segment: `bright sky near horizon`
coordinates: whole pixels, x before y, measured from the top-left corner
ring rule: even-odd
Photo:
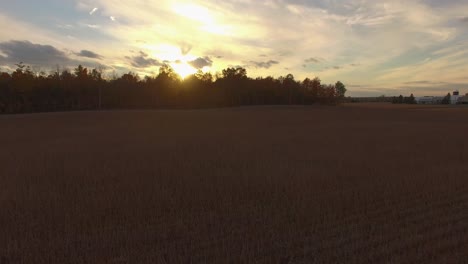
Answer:
[[[180,74],[185,75],[200,69],[214,73],[228,67],[242,66],[246,68],[249,76],[279,76],[291,73],[299,80],[319,76],[324,83],[334,83],[339,80],[346,84],[350,95],[359,96],[397,95],[413,93],[417,96],[428,95],[444,95],[457,89],[462,93],[468,93],[468,1],[464,0],[274,0],[261,1],[245,0],[212,1],[144,0],[16,0],[3,2],[0,11],[0,71],[13,69],[20,61],[46,71],[60,67],[72,69],[79,64],[89,67],[102,67],[109,72],[122,73],[132,71],[144,76],[157,74],[160,65],[167,62]]]

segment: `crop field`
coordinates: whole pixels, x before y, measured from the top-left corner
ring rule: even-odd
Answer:
[[[388,104],[356,104],[337,106],[263,106],[200,110],[151,110],[51,113],[0,116],[0,263],[339,263],[462,263],[468,259],[468,107],[397,106]]]

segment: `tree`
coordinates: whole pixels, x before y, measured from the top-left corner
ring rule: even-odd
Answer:
[[[409,97],[405,97],[404,99],[404,103],[409,104],[416,104],[416,102],[415,98],[413,94],[412,93]]]
[[[340,81],[338,81],[335,85],[336,92],[338,97],[340,98],[344,98],[345,96],[345,94],[347,90],[344,84]]]
[[[245,68],[239,67],[235,68],[231,67],[232,68],[229,68],[222,70],[222,77],[226,79],[239,79],[237,80],[243,79],[247,79],[247,72]]]
[[[288,97],[287,103],[291,105],[292,103],[293,89],[295,89],[298,85],[294,78],[294,77],[291,73],[289,74],[288,74],[284,77],[280,77],[279,79],[282,84],[284,88],[286,88],[288,96],[287,94],[287,98]]]
[[[404,103],[404,99],[403,95],[401,95],[398,97],[398,101],[396,101],[400,104],[403,104]]]
[[[444,104],[450,104],[451,94],[449,93],[442,99],[441,103]]]
[[[80,80],[85,80],[88,76],[88,69],[84,67],[81,65],[79,65],[76,69],[75,67],[74,73],[76,77]]]
[[[180,77],[169,64],[163,64],[159,69],[159,73],[158,77],[170,79],[172,81],[179,81],[180,79]]]

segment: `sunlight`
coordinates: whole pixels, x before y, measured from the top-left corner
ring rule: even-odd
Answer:
[[[171,63],[171,65],[170,65],[178,75],[180,75],[181,78],[184,79],[188,76],[196,73],[197,71],[197,70],[185,62],[180,62],[178,63]]]
[[[209,33],[221,35],[232,35],[232,31],[233,31],[231,27],[216,24],[212,23],[214,24],[208,24],[201,26],[201,28],[200,29]]]
[[[207,8],[194,4],[173,4],[172,7],[173,11],[178,14],[184,17],[191,19],[210,25],[214,24],[214,20],[211,15]]]
[[[179,3],[172,5],[172,10],[177,14],[186,18],[197,21],[201,23],[200,28],[203,31],[214,34],[223,35],[229,35],[232,30],[230,27],[220,24],[219,21],[216,21],[211,12],[206,8],[198,5],[192,4],[183,4]]]
[[[152,44],[145,44],[147,43],[140,45],[141,50],[146,50],[151,56],[163,61],[171,61],[182,60],[182,56],[180,50],[180,48],[176,46],[168,44],[160,44],[156,45]]]
[[[198,58],[197,56],[186,54],[187,55],[182,54],[180,47],[175,46],[170,44],[160,44],[156,45],[150,44],[144,44],[140,46],[143,50],[147,50],[151,57],[156,58],[160,61],[162,61],[169,64],[173,69],[180,77],[184,79],[189,75],[193,74],[198,71],[188,63]]]
[[[210,71],[211,67],[207,66],[205,66],[202,68],[202,72],[205,73],[211,72]]]

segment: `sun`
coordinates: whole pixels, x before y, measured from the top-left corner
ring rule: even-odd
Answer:
[[[196,73],[197,71],[197,70],[184,61],[180,62],[172,63],[171,66],[178,75],[183,79],[184,79],[188,76]]]

